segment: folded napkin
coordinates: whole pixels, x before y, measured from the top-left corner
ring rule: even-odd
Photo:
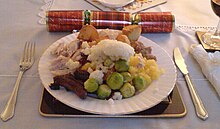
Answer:
[[[191,44],[190,52],[199,64],[201,68],[203,73],[210,82],[213,85],[219,96],[220,98],[220,78],[219,80],[220,74],[220,52],[218,51],[217,51],[213,53],[207,53],[202,46],[202,45],[193,44],[192,46]]]

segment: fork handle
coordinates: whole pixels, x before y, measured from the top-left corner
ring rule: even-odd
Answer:
[[[14,112],[17,98],[17,95],[19,87],[20,82],[23,75],[24,71],[20,71],[17,78],[13,91],[10,97],[4,110],[1,114],[1,118],[3,121],[7,121],[8,120],[14,116]]]

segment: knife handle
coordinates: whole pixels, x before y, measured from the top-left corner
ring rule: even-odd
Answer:
[[[206,120],[208,117],[208,113],[205,108],[198,94],[197,95],[197,91],[195,89],[195,87],[194,87],[189,75],[190,74],[186,74],[185,77],[188,87],[190,94],[194,104],[197,116],[203,120]]]

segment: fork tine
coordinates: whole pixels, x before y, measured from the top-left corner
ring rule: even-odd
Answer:
[[[29,55],[30,51],[29,53],[30,42],[27,42],[27,46],[25,52],[25,57],[24,61],[26,62],[29,61]]]
[[[25,62],[32,63],[34,62],[35,46],[35,42],[26,42],[25,45],[23,52],[23,55],[20,61],[20,65],[21,64]]]
[[[32,42],[29,42],[28,53],[28,62],[31,62],[32,58],[32,45],[33,47]]]
[[[35,47],[35,42],[33,42],[32,44],[31,42],[30,55],[30,62],[32,63],[34,61]]]
[[[26,41],[23,52],[20,62],[20,63],[24,62],[26,53],[27,43]]]
[[[35,42],[32,44],[34,44],[33,47],[32,57],[34,61],[35,53]]]

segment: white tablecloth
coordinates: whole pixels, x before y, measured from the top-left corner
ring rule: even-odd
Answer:
[[[22,52],[23,46],[26,41],[34,41],[37,43],[36,54],[36,61],[32,68],[26,72],[20,86],[14,118],[7,122],[0,121],[0,129],[12,129],[16,128],[21,129],[30,129],[34,128],[43,129],[59,129],[63,128],[68,129],[78,128],[83,129],[132,129],[136,128],[141,129],[145,128],[158,129],[169,129],[173,128],[182,129],[209,129],[207,128],[215,129],[219,128],[220,108],[219,109],[220,103],[215,91],[208,81],[202,74],[201,70],[198,64],[189,53],[189,46],[194,43],[198,43],[195,33],[193,30],[183,31],[180,29],[175,29],[173,33],[155,34],[145,34],[143,35],[161,46],[172,56],[173,48],[179,47],[185,59],[189,69],[190,74],[197,90],[203,101],[206,108],[209,113],[209,118],[205,121],[200,120],[196,115],[193,105],[182,74],[178,70],[177,84],[187,108],[187,115],[182,118],[102,118],[49,118],[41,116],[38,111],[43,87],[40,81],[37,69],[39,59],[44,50],[55,41],[70,33],[51,33],[47,31],[44,25],[39,25],[38,22],[39,18],[37,15],[41,6],[46,4],[42,1],[29,0],[11,1],[2,0],[0,6],[1,25],[0,30],[0,83],[0,112],[4,110],[4,107],[11,93],[17,76],[19,59]],[[184,16],[178,15],[177,7],[174,12],[177,20],[176,22],[180,25],[208,27],[215,26],[217,18],[207,5],[211,2],[208,0],[199,0],[202,11],[199,9],[195,2],[186,2],[183,6],[179,6],[178,10],[187,10],[183,8],[189,8],[196,11],[192,11],[188,14],[182,12]],[[74,0],[73,5],[72,6],[77,9],[95,9],[83,0]],[[157,10],[173,9],[168,7],[175,4],[180,5],[182,0],[174,0],[155,8]],[[190,16],[200,17],[204,20],[198,20],[186,18]],[[203,17],[209,17],[206,19]]]

